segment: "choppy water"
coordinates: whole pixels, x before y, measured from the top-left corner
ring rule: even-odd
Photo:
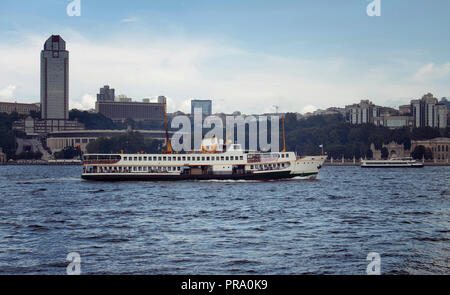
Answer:
[[[233,182],[208,181],[204,182],[133,182],[107,183],[83,181],[79,178],[80,166],[2,166],[0,172],[0,274],[66,274],[66,257],[69,252],[79,252],[81,256],[81,269],[83,274],[340,274],[365,274],[367,265],[366,257],[369,252],[378,252],[381,256],[381,273],[450,274],[450,167],[426,167],[422,169],[362,169],[358,167],[324,167],[317,181]]]

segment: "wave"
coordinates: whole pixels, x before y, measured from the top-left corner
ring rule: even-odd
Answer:
[[[34,179],[30,179],[22,180],[15,183],[17,184],[26,184],[45,183],[50,183],[64,181],[81,181],[81,178],[77,177],[63,177],[59,178],[50,178]]]

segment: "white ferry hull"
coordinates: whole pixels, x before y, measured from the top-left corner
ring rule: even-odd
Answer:
[[[100,169],[101,164],[85,164],[85,170],[82,175],[82,178],[88,180],[115,181],[167,181],[190,180],[258,180],[297,179],[315,179],[326,158],[325,156],[305,157],[291,161],[279,163],[274,162],[261,164],[259,163],[235,163],[232,167],[242,167],[228,171],[212,171],[212,169],[203,169],[197,168],[199,172],[189,171],[160,172],[154,173],[147,171],[116,171],[114,167],[120,167],[120,163],[110,164],[102,164],[106,169]],[[86,165],[96,167],[96,170],[87,171]],[[264,167],[256,171],[256,167]],[[199,167],[204,167],[208,165],[199,165]],[[196,167],[192,163],[191,166]]]

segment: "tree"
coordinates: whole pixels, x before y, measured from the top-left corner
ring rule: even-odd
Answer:
[[[433,154],[430,148],[426,148],[422,145],[417,145],[411,154],[411,158],[412,156],[415,160],[416,159],[422,160],[423,158],[427,160],[432,160],[433,158]]]
[[[155,153],[160,152],[162,147],[162,141],[154,139],[146,139],[141,133],[137,132],[130,131],[125,134],[112,137],[108,138],[104,137],[99,138],[93,142],[89,143],[86,148],[89,153],[120,153],[122,150],[125,153],[138,153],[136,152]]]
[[[420,160],[424,158],[425,151],[425,147],[422,145],[417,145],[413,151],[412,150],[411,157],[415,159],[420,159]]]
[[[86,129],[91,129],[89,130],[96,129],[121,129],[122,126],[115,123],[109,118],[105,117],[103,114],[95,113],[90,113],[86,111],[82,111],[74,109],[69,112],[69,120],[76,120],[79,122],[84,124]]]
[[[381,158],[383,159],[387,159],[389,155],[389,152],[387,148],[385,147],[384,146],[381,150]]]
[[[56,159],[69,159],[80,158],[82,154],[81,150],[79,148],[71,147],[73,146],[70,146],[66,147],[62,150],[58,152],[55,152],[54,155]]]

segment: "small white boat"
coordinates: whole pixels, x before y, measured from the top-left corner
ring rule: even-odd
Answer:
[[[361,167],[366,168],[421,168],[425,165],[423,163],[410,157],[404,157],[402,158],[393,158],[386,160],[362,160],[361,165]]]

